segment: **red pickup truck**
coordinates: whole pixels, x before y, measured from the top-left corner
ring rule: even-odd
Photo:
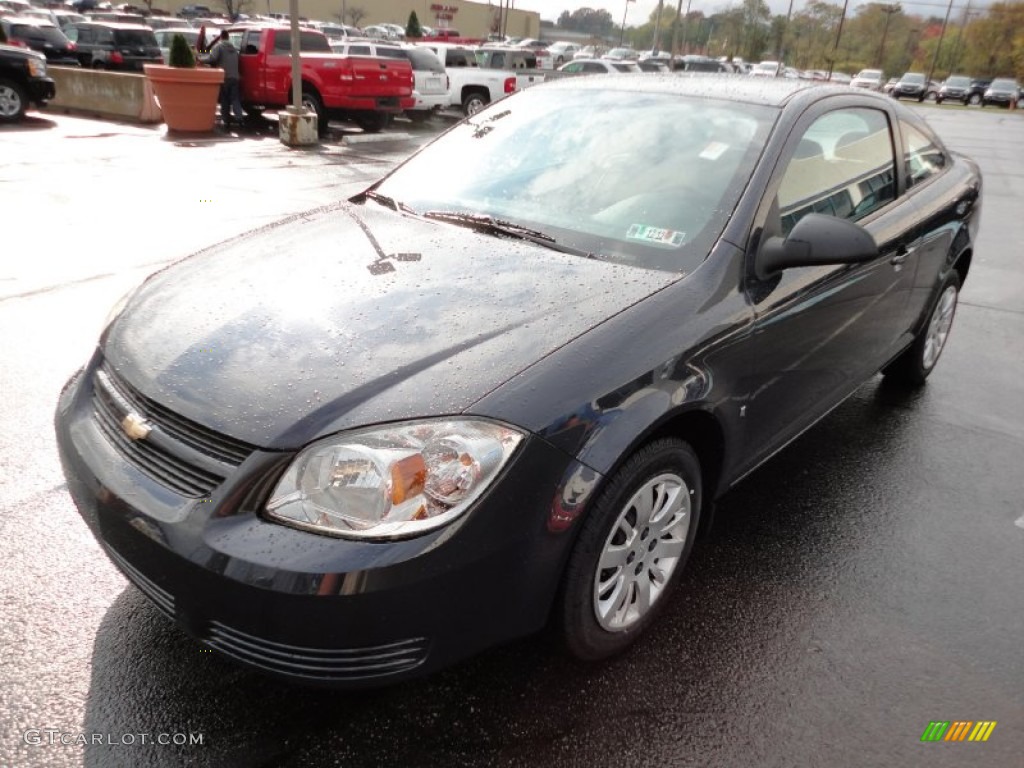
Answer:
[[[378,132],[388,122],[390,115],[415,107],[412,70],[409,60],[378,57],[341,55],[332,52],[327,37],[317,30],[301,29],[300,34],[302,97],[304,106],[316,113],[321,134],[325,131],[330,120],[351,120],[368,132]],[[239,61],[241,100],[248,113],[285,108],[292,102],[291,39],[290,27],[252,26],[232,28],[230,35],[240,54]]]

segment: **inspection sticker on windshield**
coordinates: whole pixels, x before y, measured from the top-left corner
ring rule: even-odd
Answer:
[[[699,157],[703,159],[716,160],[728,149],[728,145],[722,142],[712,141],[700,153]]]
[[[632,224],[625,235],[629,239],[638,240],[650,243],[671,246],[680,246],[685,239],[685,233],[668,229],[660,228],[638,224]]]

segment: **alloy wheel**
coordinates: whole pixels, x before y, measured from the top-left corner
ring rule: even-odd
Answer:
[[[946,343],[953,320],[957,301],[958,293],[955,285],[949,285],[943,292],[930,320],[922,357],[922,365],[927,370],[931,369],[937,361]]]
[[[686,543],[691,517],[690,490],[682,477],[674,473],[662,473],[646,481],[623,507],[605,542],[599,558],[593,585],[593,606],[599,625],[606,630],[616,632],[623,631],[640,621],[660,597],[680,562]]]
[[[9,85],[5,84],[0,84],[0,117],[11,119],[17,116],[22,110],[23,106],[21,96],[16,89]]]

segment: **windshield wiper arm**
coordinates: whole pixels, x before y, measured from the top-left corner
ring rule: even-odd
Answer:
[[[364,199],[369,199],[392,210],[415,214],[414,210],[405,204],[390,197],[377,192],[373,190],[365,191],[361,196]]]
[[[434,210],[420,214],[425,218],[442,221],[469,228],[481,233],[499,236],[506,236],[527,241],[564,253],[591,258],[597,258],[593,253],[559,243],[551,235],[484,214],[439,210]]]

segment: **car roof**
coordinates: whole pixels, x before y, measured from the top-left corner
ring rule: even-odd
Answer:
[[[4,17],[2,21],[9,24],[15,24],[42,27],[57,27],[51,20],[40,17],[28,16],[29,17],[19,16],[11,16],[9,17]]]
[[[871,95],[862,90],[812,81],[782,78],[773,79],[740,77],[732,74],[712,73],[644,73],[601,76],[555,80],[543,87],[572,89],[583,88],[598,90],[612,88],[636,92],[677,94],[712,99],[737,101],[779,107],[784,106],[796,93],[817,90],[824,94],[850,93],[867,98]]]
[[[75,22],[74,26],[96,26],[120,30],[138,30],[153,31],[152,28],[144,24],[140,24],[97,20],[88,20],[90,21]]]

